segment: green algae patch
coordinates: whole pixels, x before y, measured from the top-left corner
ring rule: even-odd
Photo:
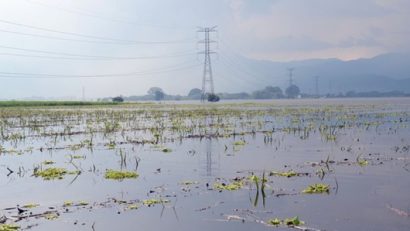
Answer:
[[[105,174],[105,178],[107,179],[118,180],[129,179],[136,178],[139,176],[136,172],[126,171],[119,171],[108,169]]]
[[[63,179],[63,176],[68,174],[72,175],[77,174],[79,174],[79,171],[69,171],[63,168],[46,168],[48,169],[40,170],[35,170],[33,175],[37,177],[41,177],[45,180]]]
[[[221,190],[233,191],[241,189],[243,186],[243,185],[242,181],[236,181],[234,182],[229,184],[221,183],[215,183],[214,185],[214,189]]]
[[[11,224],[0,224],[0,231],[13,231],[20,230],[20,226],[19,225]]]
[[[319,184],[321,183],[317,184],[310,185],[305,189],[301,192],[303,193],[310,194],[329,193],[330,189],[330,186],[326,184]]]
[[[148,200],[144,200],[143,203],[145,205],[149,207],[154,205],[157,204],[169,203],[170,202],[169,200],[157,199],[146,199]]]

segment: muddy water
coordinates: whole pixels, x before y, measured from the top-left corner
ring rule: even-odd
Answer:
[[[313,230],[408,230],[410,226],[410,116],[410,99],[405,99],[342,100],[251,102],[237,102],[212,106],[167,104],[144,108],[129,106],[103,109],[130,112],[144,110],[144,114],[131,118],[116,118],[120,124],[116,131],[106,134],[101,130],[90,133],[86,132],[86,126],[97,128],[106,120],[111,121],[111,114],[102,114],[98,119],[88,114],[67,115],[63,113],[79,110],[75,108],[58,109],[59,114],[47,115],[52,108],[42,110],[34,109],[22,115],[32,119],[34,115],[47,128],[42,132],[36,132],[27,124],[21,123],[19,110],[15,110],[16,118],[3,116],[2,125],[6,134],[17,133],[23,130],[27,138],[14,140],[4,136],[1,143],[3,150],[0,156],[0,214],[9,218],[6,223],[15,223],[23,229],[40,230],[263,230],[287,230],[298,229],[287,225],[271,226],[267,224],[268,220],[276,217],[282,219],[297,216],[305,223],[303,227]],[[34,168],[56,167],[82,171],[79,175],[65,175],[63,179],[47,180],[33,176]],[[119,181],[104,179],[106,169],[137,171],[139,178]],[[50,136],[44,131],[55,130],[64,133],[63,124],[45,122],[58,118],[69,118],[74,119],[68,123],[73,131],[85,131],[77,134]],[[208,113],[188,121],[180,115],[174,117],[171,112],[175,110],[195,111],[203,106]],[[164,120],[163,141],[141,144],[130,140],[154,139],[155,125]],[[234,179],[242,179],[243,187],[235,191],[219,190],[213,186],[218,182],[232,183]],[[317,183],[327,184],[330,188],[329,193],[311,194],[301,193],[308,186]],[[249,178],[252,174],[262,178],[263,173],[267,178],[263,194]],[[269,176],[270,171],[283,172],[291,170],[305,174],[294,177]],[[184,125],[193,129],[183,132],[170,129],[168,125],[182,119]],[[16,206],[34,203],[40,205],[21,214],[17,213]],[[92,146],[73,148],[68,145],[78,144],[91,137],[94,141]],[[168,201],[152,206],[143,205],[142,201],[153,198]],[[31,215],[43,214],[48,211],[57,211],[58,216],[54,219]],[[64,201],[85,202],[89,205],[63,207]],[[56,163],[49,166],[41,165],[44,160],[51,160]],[[164,113],[160,117],[149,112],[159,110]],[[150,127],[146,130],[137,130],[135,125]],[[135,204],[139,209],[129,209],[129,204]],[[116,142],[114,147],[107,146],[108,142]],[[20,126],[9,122],[17,119]],[[71,159],[70,155],[82,156],[77,159]],[[125,162],[121,162],[121,155],[125,156]],[[172,152],[162,152],[165,147]]]

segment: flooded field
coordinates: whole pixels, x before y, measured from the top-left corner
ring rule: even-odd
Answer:
[[[0,109],[0,230],[208,230],[410,230],[410,99],[390,99],[264,101],[209,104],[185,103],[154,103],[104,106],[9,108]]]

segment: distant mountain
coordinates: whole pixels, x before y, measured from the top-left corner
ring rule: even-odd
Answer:
[[[221,79],[219,89],[226,89],[231,92],[236,91],[251,91],[262,88],[267,85],[279,86],[285,88],[288,84],[288,74],[287,69],[292,67],[295,68],[294,73],[294,81],[304,93],[315,93],[315,76],[319,76],[319,90],[321,94],[345,92],[350,90],[359,91],[402,91],[410,94],[410,54],[405,54],[389,53],[371,58],[348,61],[344,61],[336,59],[316,59],[299,61],[283,62],[275,62],[269,61],[248,59],[237,55],[226,55],[222,56],[215,62],[216,80]]]

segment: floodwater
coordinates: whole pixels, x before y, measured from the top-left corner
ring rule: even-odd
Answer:
[[[236,101],[205,105],[173,103],[128,105],[108,107],[0,109],[1,146],[0,163],[0,215],[7,218],[6,223],[19,225],[21,229],[42,230],[282,230],[410,230],[410,101],[409,97],[384,99],[339,99],[259,101]],[[64,175],[61,179],[43,179],[34,172],[54,167],[63,168],[77,173]],[[139,177],[121,180],[105,179],[106,169],[136,172]],[[269,220],[291,218],[296,216],[305,223],[295,226],[283,224],[270,226]],[[329,185],[329,192],[311,194],[302,192],[309,186],[318,183]],[[239,181],[240,187],[235,190],[225,190],[217,185],[228,185]],[[39,204],[20,214],[16,208],[30,204]],[[160,203],[150,206],[143,203],[146,199],[157,199]],[[297,176],[285,177],[275,173],[291,172],[301,173]],[[251,176],[257,176],[259,181],[257,185]],[[43,162],[52,161],[48,166]]]

